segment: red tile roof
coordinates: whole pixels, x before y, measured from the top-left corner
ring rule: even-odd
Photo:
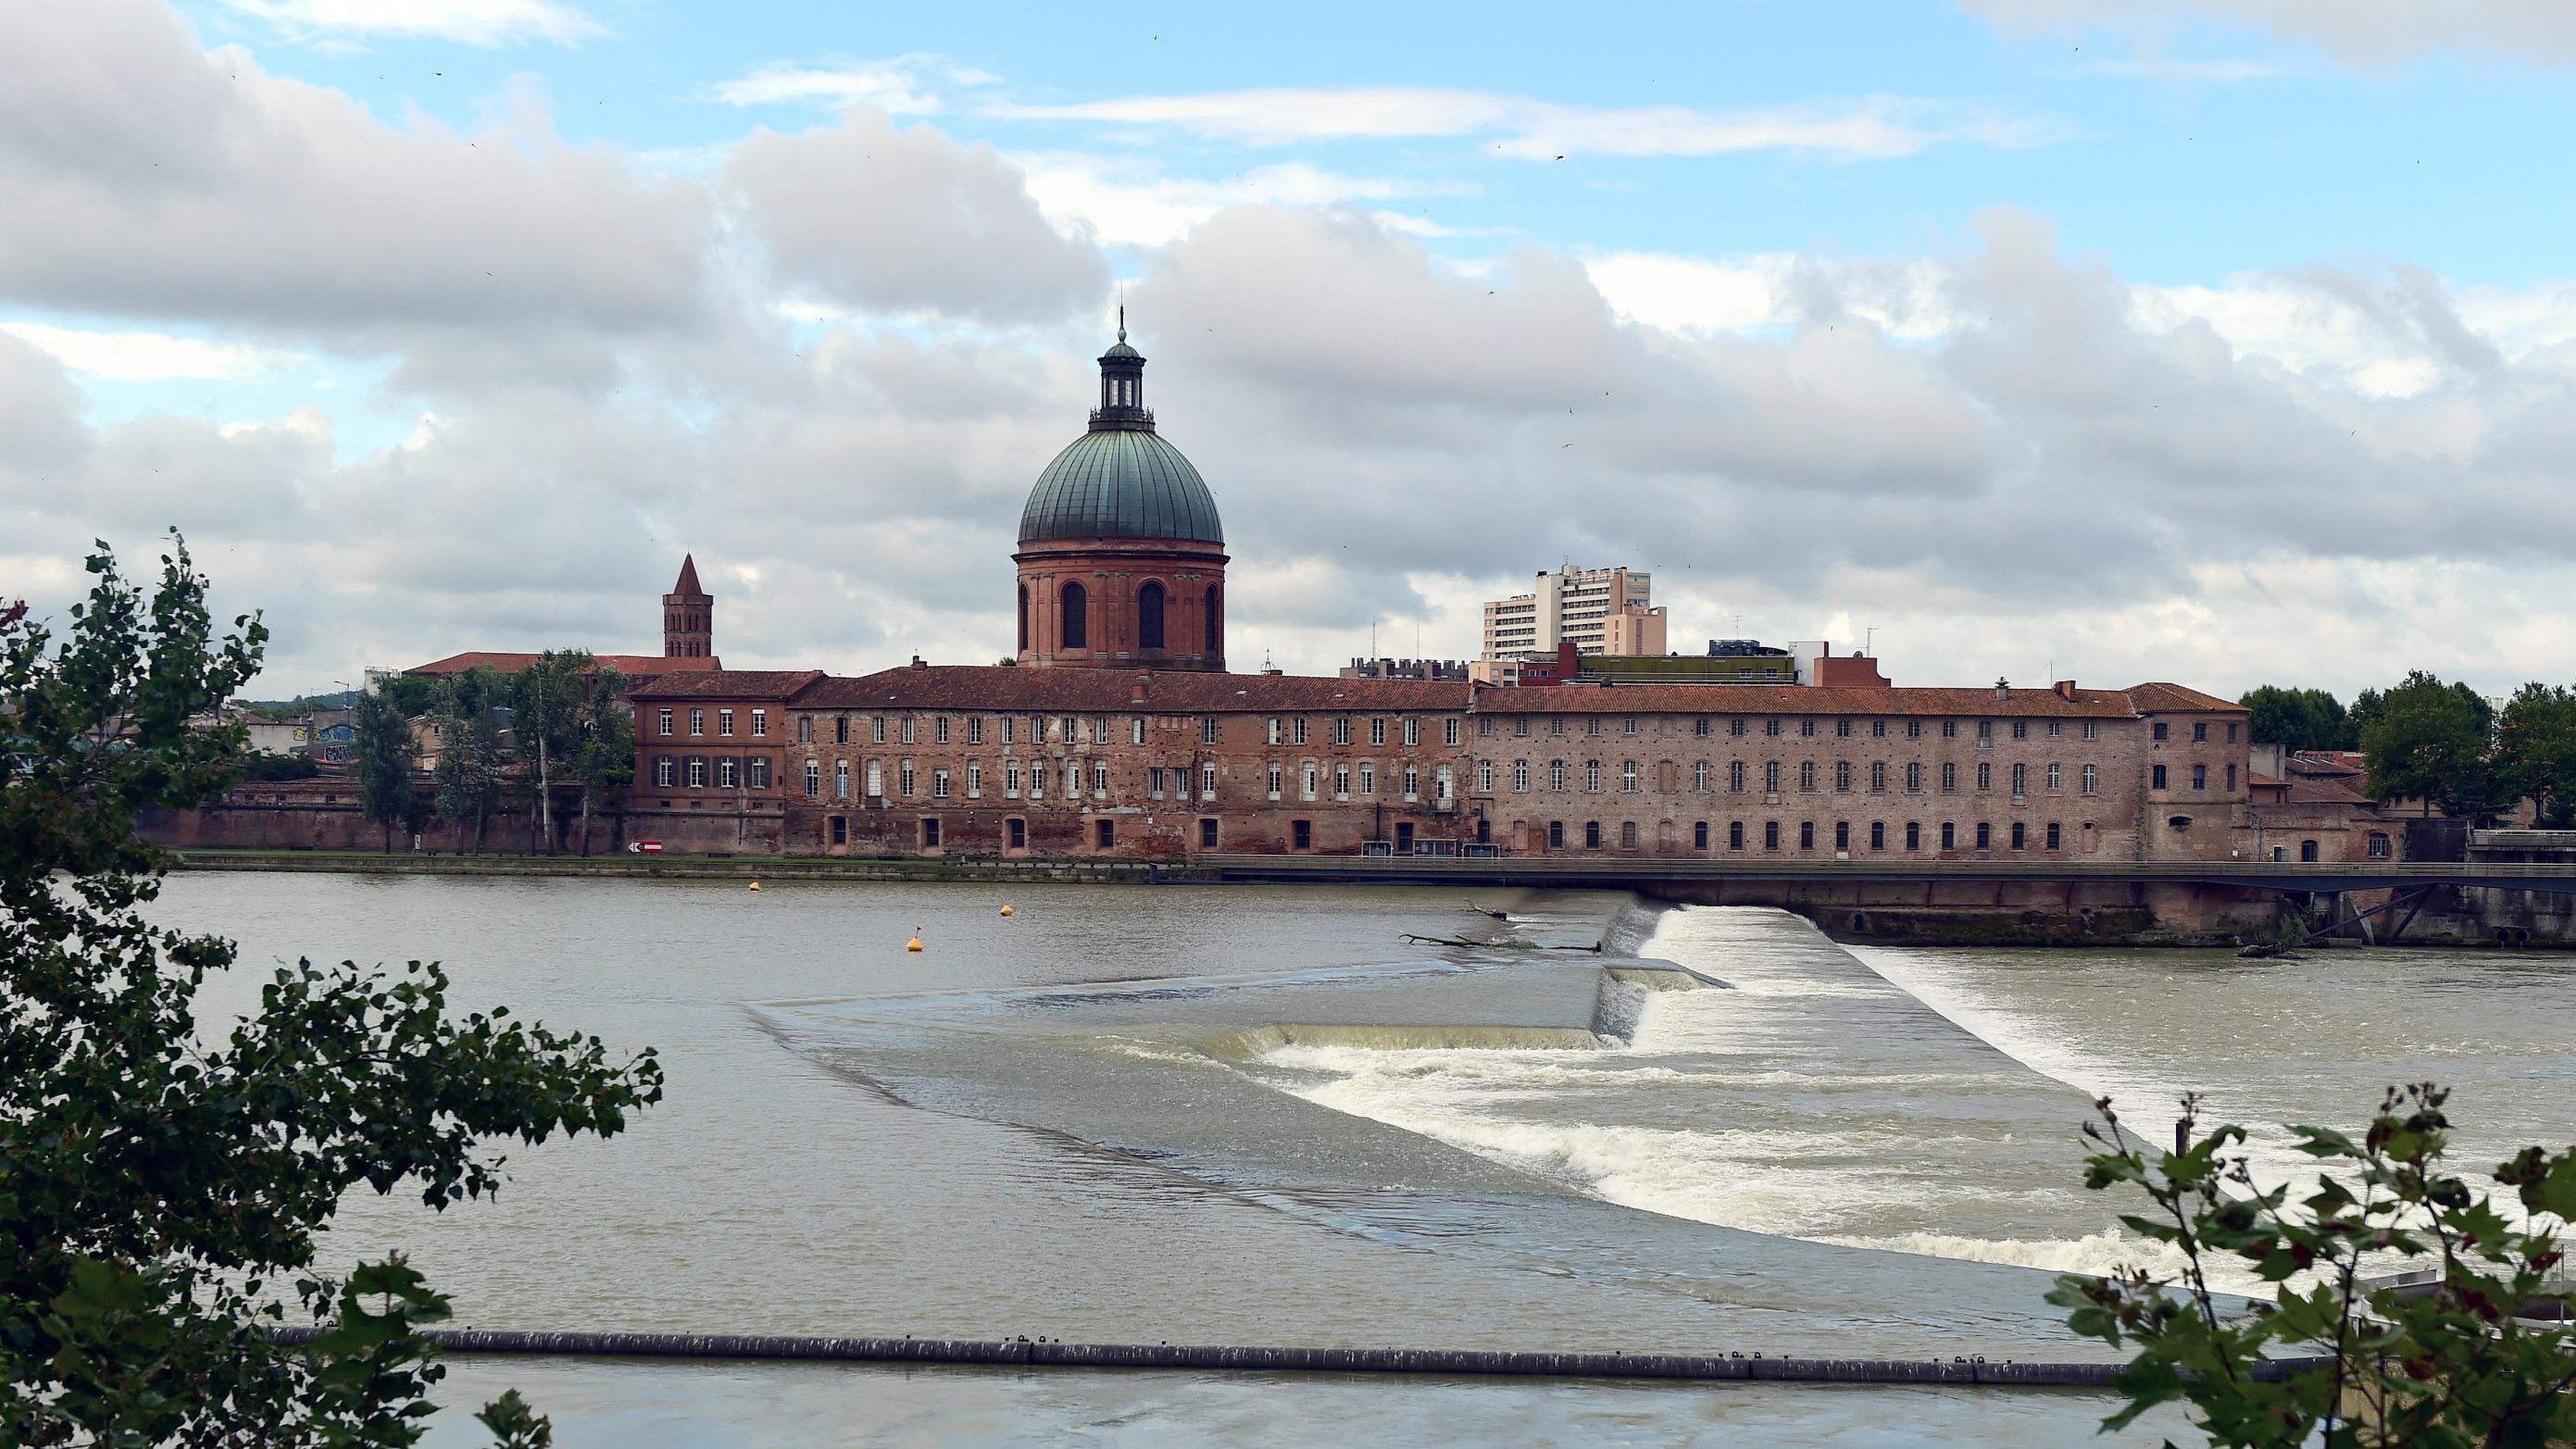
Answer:
[[[673,596],[707,598],[701,586],[694,565],[693,553],[684,555],[684,563],[672,592]]]
[[[2250,714],[2248,707],[2200,691],[2169,683],[2148,683],[2132,686],[2127,692],[2140,714],[2179,711]]]
[[[2130,718],[2135,713],[2127,693],[2076,689],[2070,698],[2049,689],[2017,688],[2000,695],[1992,687],[1845,687],[1789,685],[1662,685],[1589,688],[1578,686],[1488,690],[1478,701],[1479,712],[1606,714],[1680,713],[1875,716]]]
[[[713,699],[718,698],[787,701],[826,677],[821,670],[790,671],[705,671],[664,676],[646,687],[633,691],[630,697],[638,701],[678,699]]]
[[[712,656],[686,657],[611,654],[594,656],[594,668],[612,668],[631,678],[665,676],[682,673],[721,670],[720,660]],[[463,673],[478,666],[502,673],[515,673],[538,663],[543,656],[538,653],[467,651],[406,670],[408,675],[436,677]]]

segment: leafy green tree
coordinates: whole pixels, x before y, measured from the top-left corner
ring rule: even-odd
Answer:
[[[546,854],[554,852],[555,840],[551,811],[556,766],[570,759],[579,749],[584,715],[586,676],[595,661],[586,650],[546,651],[539,660],[512,677],[508,688],[520,758],[533,767],[534,817],[542,833]]]
[[[2497,721],[2496,768],[2506,791],[2515,799],[2528,798],[2534,801],[2538,825],[2559,830],[2576,826],[2576,690],[2533,682],[2522,687],[2508,702]]]
[[[489,818],[500,803],[502,792],[502,745],[494,713],[501,688],[489,671],[477,668],[450,679],[433,716],[440,732],[440,748],[433,775],[437,811],[462,835],[469,822],[472,827],[472,850],[480,852]]]
[[[2184,1267],[2175,1282],[2129,1267],[2107,1277],[2061,1276],[2048,1301],[2068,1309],[2076,1333],[2138,1352],[2113,1381],[2129,1402],[2103,1424],[2116,1430],[2157,1405],[2181,1401],[2217,1449],[2453,1449],[2576,1445],[2576,1338],[2561,1233],[2576,1213],[2576,1152],[2526,1148],[2490,1175],[2529,1215],[2518,1224],[2443,1164],[2449,1133],[2443,1090],[2429,1084],[2390,1090],[2361,1140],[2322,1127],[2289,1127],[2299,1149],[2328,1169],[2293,1208],[2290,1184],[2260,1184],[2246,1165],[2244,1129],[2231,1123],[2197,1135],[2199,1098],[2186,1096],[2170,1153],[2131,1138],[2105,1098],[2084,1130],[2102,1149],[2087,1157],[2087,1187],[2134,1189],[2153,1206],[2120,1219],[2129,1229],[2172,1250]],[[2278,1293],[2242,1315],[2223,1310],[2208,1273],[2224,1259],[2240,1261]],[[2431,1261],[2435,1270],[2417,1291],[2364,1280],[2364,1262],[2388,1252]],[[2265,1358],[2306,1357],[2315,1361],[2288,1373],[2259,1371]]]
[[[2370,792],[2381,801],[2420,797],[2427,816],[2437,804],[2448,815],[2475,820],[2494,814],[2499,801],[2512,798],[2501,789],[2492,762],[2492,711],[2484,699],[2464,684],[2445,682],[2420,669],[2385,694],[2377,713],[2360,737],[2367,761]]]
[[[382,678],[377,683],[376,693],[387,698],[403,718],[408,719],[431,713],[436,707],[440,690],[439,682],[431,678],[399,674]]]
[[[248,781],[261,782],[287,781],[317,778],[321,772],[319,764],[308,756],[253,753],[243,759],[243,778]]]
[[[2345,708],[2330,691],[2264,685],[2247,692],[2239,701],[2251,711],[2250,729],[2253,741],[2279,744],[2292,751],[2325,751],[2349,749],[2355,746]]]
[[[580,714],[579,740],[573,762],[581,786],[580,851],[585,857],[591,853],[591,828],[596,808],[620,793],[633,776],[635,745],[633,716],[623,698],[626,686],[620,673],[605,667],[592,676]]]
[[[418,792],[415,787],[414,745],[410,724],[391,697],[381,692],[361,695],[353,709],[354,759],[362,816],[383,828],[383,851],[389,854],[394,831],[400,827],[408,836],[423,824]]]
[[[629,1113],[660,1098],[660,1069],[651,1052],[617,1060],[597,1039],[556,1033],[497,1010],[451,1019],[444,972],[417,961],[392,974],[300,962],[275,973],[252,1012],[224,1031],[200,1031],[195,995],[211,974],[235,967],[233,943],[162,928],[146,920],[166,859],[135,832],[138,811],[195,806],[236,774],[245,742],[238,724],[199,733],[187,721],[221,707],[257,670],[266,630],[252,617],[218,640],[204,604],[205,583],[175,539],[152,592],[126,583],[103,544],[87,563],[96,582],[59,642],[22,610],[0,609],[0,714],[13,722],[0,763],[0,1443],[27,1445],[401,1446],[417,1442],[439,1368],[421,1331],[448,1308],[399,1258],[359,1268],[343,1283],[316,1269],[316,1242],[351,1189],[416,1190],[433,1209],[495,1191],[502,1180],[493,1141],[621,1131]],[[515,1397],[485,1410],[484,1423],[515,1449],[542,1444],[546,1429]],[[310,1343],[284,1343],[272,1329],[313,1326]]]
[[[2376,722],[2385,709],[2386,696],[2378,689],[2366,688],[2357,694],[2347,712],[2348,748],[2362,749],[2361,738],[2370,726]]]

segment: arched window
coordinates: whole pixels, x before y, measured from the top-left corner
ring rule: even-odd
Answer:
[[[1029,598],[1026,584],[1021,584],[1018,590],[1018,649],[1024,652],[1028,650],[1030,637],[1029,628]]]
[[[1065,585],[1062,593],[1061,616],[1061,649],[1087,649],[1087,589],[1077,581]]]
[[[1211,584],[1206,592],[1204,603],[1204,651],[1211,655],[1221,652],[1221,637],[1220,588]]]
[[[1149,581],[1139,591],[1137,602],[1138,628],[1138,645],[1140,649],[1159,650],[1165,647],[1164,609],[1166,592],[1160,583]]]

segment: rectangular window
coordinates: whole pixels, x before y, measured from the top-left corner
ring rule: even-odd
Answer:
[[[2196,764],[2191,767],[2192,771],[2192,789],[2196,792],[2205,791],[2207,787],[2207,766]]]
[[[1729,822],[1729,833],[1728,846],[1730,850],[1740,850],[1744,848],[1745,838],[1744,825],[1741,820]]]
[[[1419,795],[1419,775],[1418,766],[1408,762],[1403,769],[1403,795],[1409,801],[1417,799]]]
[[[1386,722],[1384,717],[1372,717],[1369,722],[1369,743],[1373,746],[1383,746],[1386,742]]]
[[[1080,730],[1078,718],[1068,716],[1059,718],[1058,742],[1069,746],[1078,742]]]
[[[2167,723],[2157,722],[2152,725],[2151,736],[2154,741],[2163,742],[2167,740],[2169,732]]]
[[[900,743],[909,745],[916,742],[916,721],[914,717],[907,715],[900,720],[899,727]]]
[[[1940,764],[1940,789],[1942,793],[1955,793],[1957,789],[1957,767],[1955,763],[1945,761]]]
[[[849,798],[851,787],[851,773],[848,760],[844,759],[836,761],[834,798],[845,799]]]
[[[941,843],[941,822],[935,818],[925,818],[920,821],[920,833],[921,843],[924,848],[937,848]]]
[[[1216,794],[1217,784],[1217,766],[1213,761],[1202,764],[1202,800],[1213,800]]]
[[[800,714],[797,718],[797,743],[812,743],[814,736],[812,716]]]
[[[672,757],[663,756],[656,759],[654,767],[654,783],[659,788],[668,790],[676,786],[676,762]]]
[[[904,760],[899,763],[899,789],[902,797],[909,798],[915,795],[917,779],[915,763],[910,760]]]
[[[734,709],[721,707],[718,711],[718,737],[730,738],[734,732]]]
[[[2062,789],[2062,765],[2052,761],[2046,767],[2046,788],[2053,792]]]
[[[1291,822],[1291,847],[1296,850],[1307,850],[1312,848],[1312,822],[1307,820],[1296,820]]]
[[[1267,743],[1275,746],[1282,743],[1282,736],[1281,719],[1272,716],[1267,722]]]
[[[1813,719],[1804,719],[1800,721],[1799,733],[1801,737],[1810,738],[1815,737],[1817,733],[1817,722]]]
[[[1700,717],[1695,720],[1694,731],[1695,736],[1703,738],[1709,737],[1712,731],[1712,721],[1705,717]]]
[[[1213,818],[1206,818],[1199,821],[1200,833],[1199,845],[1204,850],[1216,850],[1219,845],[1219,821]]]
[[[1161,766],[1148,767],[1148,789],[1149,799],[1163,799],[1165,770]]]
[[[2168,775],[2167,766],[2159,763],[2151,767],[2151,789],[2162,790],[2167,788]]]
[[[689,711],[690,719],[689,734],[693,737],[703,736],[705,732],[705,712],[703,708],[693,708]]]
[[[1980,822],[1976,827],[1976,849],[1980,851],[1988,851],[1991,847],[1991,825],[1986,822]]]
[[[940,744],[950,743],[950,717],[942,715],[933,720],[934,742]]]
[[[1955,823],[1944,821],[1940,828],[1940,850],[1949,851],[1956,848]]]
[[[1006,797],[1017,798],[1021,788],[1021,766],[1019,760],[1013,759],[1005,762],[1004,793]]]
[[[1909,852],[1919,851],[1921,844],[1921,827],[1919,822],[1908,822],[1905,828],[1905,842],[1904,849]]]
[[[1906,737],[1910,739],[1920,739],[1922,731],[1921,720],[1908,720],[1905,729]]]
[[[766,791],[771,786],[771,760],[765,756],[752,757],[748,762],[748,784],[750,789]]]
[[[2206,742],[2208,738],[2208,726],[2206,722],[2195,722],[2193,726],[2193,742]]]
[[[1729,793],[1740,794],[1744,793],[1746,786],[1746,767],[1743,761],[1737,760],[1728,764]]]
[[[1850,826],[1848,822],[1837,822],[1834,827],[1835,837],[1834,842],[1837,852],[1848,851],[1850,844]]]
[[[873,743],[881,745],[888,742],[888,736],[886,720],[883,716],[876,716],[871,719]]]
[[[1513,722],[1513,733],[1515,738],[1527,738],[1530,733],[1530,720],[1525,717],[1518,717]]]
[[[2028,735],[2028,725],[2026,721],[2017,720],[2012,722],[2011,731],[2011,738],[2018,740],[2026,739]]]
[[[2025,826],[2022,822],[2016,821],[2010,825],[2010,848],[2019,851],[2025,849]]]
[[[1333,743],[1339,746],[1346,746],[1352,743],[1352,720],[1347,716],[1336,717],[1334,722]]]
[[[935,767],[932,771],[932,798],[936,800],[945,800],[950,798],[950,770],[946,767]]]
[[[1025,849],[1027,841],[1027,829],[1025,819],[1013,818],[1007,821],[1006,841],[1009,849]]]
[[[1941,723],[1940,734],[1942,738],[1957,738],[1957,720],[1943,720]]]
[[[1848,719],[1836,721],[1836,737],[1841,738],[1850,738],[1852,734],[1852,721]]]
[[[1296,717],[1291,720],[1292,743],[1301,746],[1308,742],[1308,720],[1304,717]]]
[[[1219,730],[1218,721],[1215,716],[1201,716],[1199,722],[1199,738],[1201,743],[1211,745],[1219,743]],[[1214,821],[1204,822],[1213,827]]]
[[[1402,741],[1405,747],[1417,747],[1420,742],[1420,719],[1413,717],[1405,717],[1402,722]]]
[[[686,782],[689,789],[703,789],[706,785],[706,761],[704,757],[692,756],[687,758],[686,775]]]
[[[984,743],[985,729],[985,722],[982,716],[968,717],[967,723],[966,742],[971,746],[979,746]]]
[[[1478,765],[1478,792],[1484,794],[1491,794],[1494,788],[1493,781],[1494,777],[1493,762],[1489,760],[1479,760]]]
[[[1315,762],[1310,761],[1303,763],[1301,769],[1301,798],[1311,801],[1317,798],[1319,778],[1319,768]]]
[[[718,787],[724,789],[733,789],[738,787],[739,781],[738,761],[733,757],[718,757],[716,764],[716,782]]]
[[[1093,788],[1096,796],[1105,796],[1109,790],[1109,768],[1105,762],[1095,762],[1093,766]]]
[[[1334,771],[1334,795],[1337,800],[1345,800],[1349,797],[1351,780],[1350,766],[1346,764],[1336,764]]]
[[[1992,789],[1992,764],[1987,762],[1980,762],[1976,767],[1976,790],[1985,791]]]
[[[2230,763],[2226,768],[2226,790],[2231,793],[2236,792],[2237,786],[2238,765]]]
[[[767,732],[766,725],[766,709],[756,708],[751,711],[751,736],[755,738],[764,738]]]
[[[2099,739],[2099,722],[2089,720],[2083,723],[2081,737],[2089,742]]]
[[[805,763],[804,772],[805,793],[808,798],[815,798],[819,796],[821,779],[819,762],[809,758]]]
[[[1525,758],[1513,762],[1512,771],[1513,791],[1525,794],[1530,788],[1530,772],[1529,763]]]
[[[1091,741],[1096,744],[1107,744],[1110,740],[1110,723],[1107,717],[1095,717],[1092,724]]]
[[[2052,720],[2046,723],[2045,734],[2051,738],[2057,738],[2062,736],[2062,722]]]
[[[1453,718],[1444,720],[1444,744],[1454,747],[1461,743],[1460,732],[1460,720]]]
[[[1887,788],[1887,767],[1884,761],[1871,764],[1870,788],[1873,793],[1884,793]]]
[[[1266,789],[1268,798],[1275,801],[1281,797],[1283,786],[1283,772],[1280,762],[1272,761],[1266,766]]]
[[[2028,765],[2016,762],[2012,767],[2012,794],[2017,797],[2025,795],[2027,791]]]
[[[2239,738],[2238,732],[2239,726],[2235,723],[2229,723],[2226,727],[2226,738],[2228,743],[2236,743]]]
[[[1764,823],[1765,850],[1777,851],[1781,844],[1780,824],[1776,820]]]
[[[673,733],[674,723],[674,710],[670,707],[662,707],[658,711],[659,734],[667,737]]]
[[[1800,823],[1799,832],[1799,850],[1813,850],[1815,843],[1815,824],[1811,821]]]
[[[1478,730],[1479,738],[1491,738],[1497,733],[1495,721],[1489,717],[1479,719]]]
[[[1990,746],[1992,742],[1992,721],[1982,720],[1977,722],[1976,738],[1980,747]]]
[[[1551,760],[1549,764],[1549,790],[1556,792],[1562,792],[1567,788],[1566,779],[1567,764],[1561,760]]]
[[[1710,762],[1700,761],[1694,765],[1694,793],[1706,793],[1710,791],[1711,775]]]
[[[1588,792],[1597,793],[1601,790],[1602,773],[1600,762],[1596,760],[1587,760],[1585,764],[1585,787]]]
[[[1138,716],[1131,721],[1131,743],[1140,746],[1146,742],[1146,733],[1147,725],[1144,717]]]
[[[2098,794],[2098,765],[2087,763],[2081,767],[2081,792],[2087,796]]]
[[[1080,761],[1068,761],[1066,765],[1065,795],[1068,800],[1078,799],[1082,791],[1082,765]]]
[[[1814,792],[1817,787],[1818,773],[1816,763],[1812,761],[1804,761],[1799,766],[1800,791],[1805,792]]]
[[[1638,732],[1638,720],[1633,717],[1626,717],[1623,721],[1623,735],[1634,737]]]
[[[2051,851],[2058,851],[2061,846],[2061,829],[2059,823],[2051,822],[2045,826],[2045,848]]]
[[[1001,734],[1000,743],[1006,746],[1015,744],[1016,725],[1015,718],[1008,716],[1004,716],[1000,718]]]
[[[870,759],[865,766],[866,795],[870,798],[882,798],[884,794],[883,762]]]
[[[1920,761],[1910,761],[1905,768],[1905,789],[1910,793],[1921,793],[1923,786],[1923,767]]]
[[[1639,766],[1637,761],[1623,761],[1622,766],[1622,779],[1621,788],[1623,793],[1636,793],[1639,789]]]
[[[1837,761],[1835,767],[1835,789],[1839,792],[1849,792],[1852,787],[1853,773],[1850,761]]]

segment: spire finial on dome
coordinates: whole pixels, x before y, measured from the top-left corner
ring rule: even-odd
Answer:
[[[1126,341],[1127,337],[1124,315],[1123,300],[1117,309],[1118,322],[1117,329],[1117,341],[1122,343]]]

